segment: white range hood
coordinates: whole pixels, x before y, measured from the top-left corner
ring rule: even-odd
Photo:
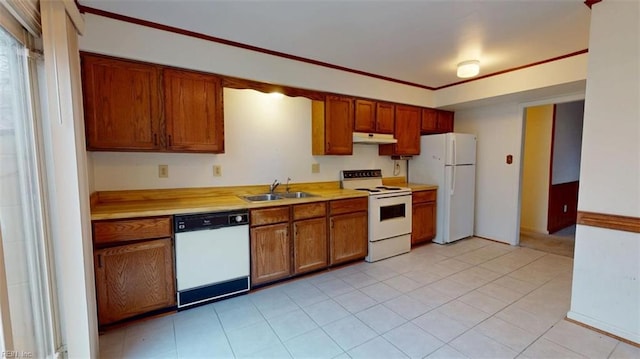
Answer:
[[[393,135],[389,134],[365,133],[361,132],[353,132],[353,143],[374,144],[390,144],[397,143],[397,139],[394,138]]]

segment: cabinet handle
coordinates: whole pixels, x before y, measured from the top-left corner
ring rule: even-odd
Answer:
[[[157,134],[154,133],[154,137],[153,142],[154,146],[157,146],[158,144],[157,138]]]
[[[98,267],[101,268],[103,267],[103,264],[102,255],[98,255],[97,257],[98,261]]]
[[[172,144],[172,139],[171,135],[168,135],[168,145],[171,146]]]

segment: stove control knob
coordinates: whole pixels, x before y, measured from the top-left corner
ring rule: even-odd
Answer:
[[[238,223],[242,222],[242,217],[241,215],[237,215],[235,218],[235,222]]]

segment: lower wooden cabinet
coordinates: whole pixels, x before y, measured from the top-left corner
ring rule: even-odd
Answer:
[[[315,202],[255,209],[250,211],[251,259],[251,281],[253,286],[262,285],[293,276],[325,268],[331,265],[364,258],[367,254],[368,228],[368,197],[338,200],[327,202]]]
[[[328,263],[327,242],[327,222],[326,217],[309,219],[297,221],[293,223],[294,247],[293,258],[294,256],[294,273],[299,274],[327,267]]]
[[[265,283],[288,277],[291,272],[291,247],[289,231],[289,222],[262,226],[251,228],[250,232],[251,238],[251,279],[252,285],[256,285]]]
[[[417,191],[412,193],[412,230],[411,241],[412,245],[431,241],[436,235],[436,217],[437,213],[436,200],[437,190],[429,190],[427,191]]]
[[[353,199],[331,201],[330,206],[330,232],[329,236],[330,250],[330,264],[332,265],[366,257],[368,249],[368,198],[357,198]]]
[[[327,222],[327,206],[326,202],[314,202],[292,206],[292,227],[294,239],[293,248],[293,274],[299,274],[328,267]]]
[[[95,272],[99,325],[107,325],[137,315],[164,308],[174,306],[176,297],[173,258],[173,248],[171,238],[164,238],[94,250]]]

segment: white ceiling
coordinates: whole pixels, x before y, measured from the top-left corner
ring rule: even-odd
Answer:
[[[347,1],[329,0],[247,1],[189,0],[79,0],[81,5],[196,32],[249,45],[434,88],[461,81],[455,75],[457,63],[475,58],[481,62],[481,76],[535,63],[586,49],[588,45],[590,10],[582,0],[451,0],[447,1],[421,0],[351,0]]]

